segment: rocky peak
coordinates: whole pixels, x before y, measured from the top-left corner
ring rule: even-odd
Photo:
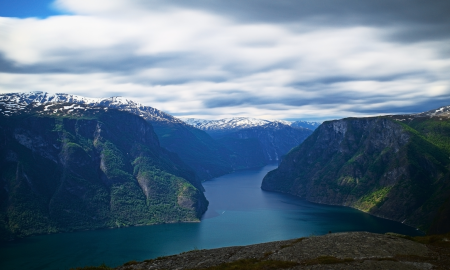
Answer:
[[[130,112],[143,118],[149,121],[155,121],[170,122],[183,123],[182,121],[168,114],[154,108],[140,104],[128,99],[121,97],[97,98],[90,98],[62,93],[52,94],[37,91],[39,92],[1,94],[0,97],[0,113],[7,116],[21,111],[25,109],[29,106],[36,107],[44,105],[48,108],[56,104],[74,104],[83,106],[83,108],[93,108],[102,107],[116,109]]]

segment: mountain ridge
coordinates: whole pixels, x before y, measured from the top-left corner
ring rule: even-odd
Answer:
[[[54,104],[70,103],[74,104],[85,105],[94,108],[104,107],[128,112],[141,117],[151,124],[160,141],[161,145],[170,151],[177,153],[183,161],[193,168],[199,178],[203,181],[211,179],[231,172],[233,168],[229,159],[230,153],[206,134],[205,132],[186,124],[182,121],[166,113],[154,108],[137,103],[131,100],[120,97],[100,98],[87,98],[80,96],[61,93],[57,94],[49,94],[45,92],[36,91],[38,92],[1,94],[0,97],[0,115],[12,115],[26,109],[29,106],[34,107],[43,105],[50,106]],[[64,111],[70,113],[68,109]]]
[[[282,161],[277,169],[267,174],[262,183],[262,189],[288,193],[319,203],[350,206],[374,215],[390,219],[410,225],[432,233],[448,232],[450,225],[448,215],[450,211],[450,176],[449,172],[450,140],[450,120],[445,106],[425,113],[361,118],[348,118],[325,122],[299,146],[291,150]]]
[[[42,104],[35,107],[29,106],[17,113],[8,117],[0,116],[0,138],[6,143],[0,145],[0,183],[2,187],[0,191],[0,240],[6,240],[37,234],[112,227],[117,227],[174,222],[198,221],[207,208],[208,203],[204,195],[201,183],[192,170],[175,154],[161,147],[151,125],[142,118],[130,113],[104,107],[95,108],[78,104],[57,103],[50,106]]]
[[[242,164],[248,167],[256,167],[279,161],[288,151],[299,144],[311,134],[312,130],[302,127],[293,127],[291,122],[280,120],[268,120],[244,117],[237,117],[233,118],[228,118],[217,120],[208,120],[191,118],[181,119],[191,125],[204,131],[234,153],[240,159],[232,160],[233,167],[238,169],[245,168]]]
[[[212,135],[213,137],[215,133],[220,134],[240,130],[238,129],[243,129],[255,127],[262,126],[272,123],[278,123],[293,127],[302,129],[305,128],[313,130],[321,124],[316,122],[302,121],[296,121],[292,122],[283,120],[278,120],[274,119],[270,120],[247,117],[234,117],[232,118],[227,118],[216,120],[210,120],[195,118],[180,118],[181,120],[190,125],[205,131]]]
[[[309,129],[301,127],[289,127],[296,123],[280,120],[267,120],[241,117],[214,121],[204,120],[191,120],[190,124],[157,109],[121,97],[99,98],[90,98],[62,93],[52,94],[36,91],[38,92],[0,94],[0,115],[12,115],[28,108],[44,105],[47,110],[51,110],[52,104],[76,104],[96,108],[104,107],[129,112],[143,118],[152,125],[162,146],[171,151],[178,154],[182,160],[192,168],[200,179],[204,181],[226,174],[236,170],[261,166],[278,160],[293,147],[300,143],[311,133]],[[70,114],[76,106],[69,105],[59,110]],[[283,143],[281,137],[285,140],[290,143]],[[249,134],[254,134],[250,139]]]

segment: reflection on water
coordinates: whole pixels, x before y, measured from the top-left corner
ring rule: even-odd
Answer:
[[[9,243],[0,245],[0,269],[66,269],[79,266],[106,264],[110,266],[117,266],[131,260],[143,260],[182,252],[194,249],[203,249],[237,245],[243,245],[315,235],[325,234],[329,231],[336,232],[350,231],[393,232],[414,235],[419,231],[399,223],[374,217],[351,208],[314,204],[289,195],[260,190],[261,180],[268,171],[275,169],[275,164],[258,169],[241,171],[205,182],[206,196],[210,204],[200,223],[163,224],[159,225],[47,235],[32,237]]]

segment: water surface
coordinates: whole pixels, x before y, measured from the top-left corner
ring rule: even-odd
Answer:
[[[382,233],[389,232],[413,235],[420,233],[415,229],[389,220],[377,218],[351,208],[314,204],[290,195],[262,191],[260,187],[262,179],[267,172],[276,168],[276,164],[257,169],[240,171],[205,182],[206,196],[210,203],[208,210],[200,223],[183,223],[78,232],[36,236],[0,245],[0,269],[6,270],[11,269],[68,269],[72,267],[106,264],[110,266],[117,266],[131,260],[140,261],[157,257],[174,254],[194,249],[205,249],[250,244],[325,234],[329,232],[358,231],[365,231]]]

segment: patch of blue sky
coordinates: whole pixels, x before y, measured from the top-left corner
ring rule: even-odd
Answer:
[[[54,1],[44,0],[2,0],[0,3],[0,17],[4,17],[27,18],[31,17],[40,18],[44,18],[57,15],[66,14],[62,11],[57,9],[53,4]]]

